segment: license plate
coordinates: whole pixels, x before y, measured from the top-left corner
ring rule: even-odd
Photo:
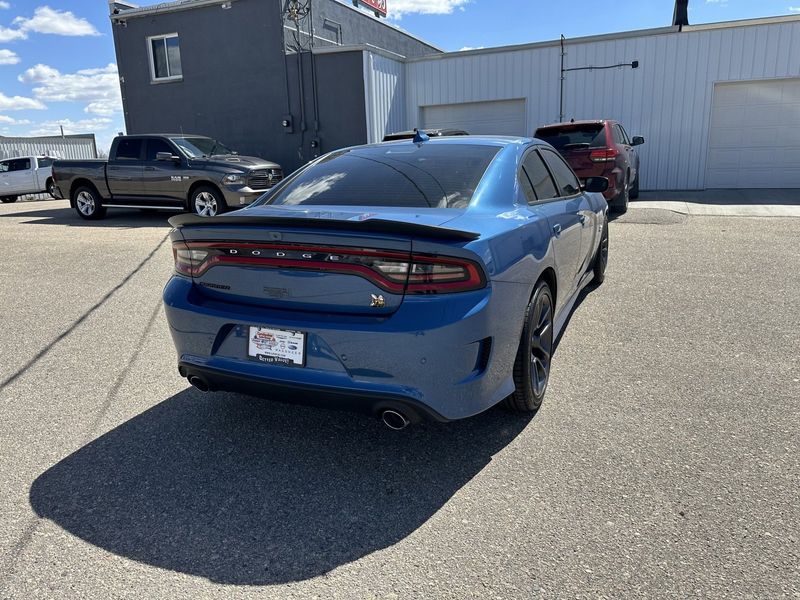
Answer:
[[[301,332],[261,327],[250,327],[248,339],[248,357],[263,363],[305,367],[305,333]]]

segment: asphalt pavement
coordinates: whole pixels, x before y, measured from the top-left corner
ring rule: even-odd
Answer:
[[[0,206],[0,304],[4,314],[0,335],[0,598],[344,598],[800,598],[800,219],[693,216],[651,207],[635,207],[611,224],[610,262],[605,284],[583,294],[560,341],[544,406],[533,419],[495,410],[456,424],[423,424],[395,433],[366,416],[265,402],[243,396],[195,392],[179,376],[159,294],[173,266],[165,214],[119,211],[96,223],[81,222],[63,200]]]

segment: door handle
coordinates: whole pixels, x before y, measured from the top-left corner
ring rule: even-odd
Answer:
[[[556,236],[558,237],[561,233],[562,229],[560,224],[556,224],[553,226],[553,230]]]

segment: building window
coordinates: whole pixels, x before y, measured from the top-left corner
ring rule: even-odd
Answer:
[[[148,37],[148,50],[150,58],[151,80],[155,82],[179,80],[182,79],[182,71],[179,42],[179,38],[177,33]]]
[[[329,41],[342,46],[342,26],[338,23],[324,18],[323,27],[325,41]]]

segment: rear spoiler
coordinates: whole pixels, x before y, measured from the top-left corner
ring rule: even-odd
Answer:
[[[287,227],[303,229],[328,229],[349,230],[360,232],[381,233],[450,240],[471,241],[478,239],[480,234],[472,232],[421,224],[379,219],[367,219],[358,221],[329,219],[286,217],[260,216],[201,217],[193,214],[183,214],[169,218],[170,225],[176,229],[187,227],[214,227],[238,225]]]

